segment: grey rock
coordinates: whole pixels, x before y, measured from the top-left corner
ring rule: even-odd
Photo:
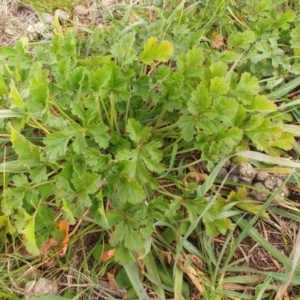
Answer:
[[[59,20],[64,21],[69,21],[71,18],[71,14],[61,9],[56,9],[55,12],[55,16],[57,16]]]
[[[262,201],[266,201],[269,197],[269,191],[265,188],[264,184],[260,182],[257,182],[252,185],[260,190],[252,190],[250,191],[250,195],[257,200]]]
[[[268,177],[265,181],[263,181],[264,186],[269,190],[271,190],[269,191],[273,190],[276,185],[276,181],[275,183],[273,179],[272,181],[272,178]]]
[[[43,277],[38,279],[38,281],[34,280],[26,283],[24,294],[24,299],[28,299],[34,297],[42,295],[57,295],[58,291],[58,286],[57,282],[49,279]]]
[[[255,171],[250,163],[243,163],[239,165],[239,179],[242,181],[246,182],[250,184],[252,184],[252,182],[256,174],[256,171]]]
[[[256,179],[256,181],[262,182],[266,180],[269,176],[269,175],[268,173],[264,171],[259,171],[261,172],[258,172],[255,179]]]
[[[217,176],[218,179],[223,179],[221,180],[225,179],[228,174],[228,170],[227,169],[223,167],[224,168],[221,168]]]

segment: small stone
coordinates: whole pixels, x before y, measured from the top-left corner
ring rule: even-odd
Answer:
[[[29,25],[26,30],[27,30],[28,36],[30,40],[34,40],[38,39],[39,35],[42,36],[47,32],[47,29],[44,23],[42,22],[37,22],[39,23],[31,24]]]
[[[228,177],[228,180],[234,182],[236,182],[237,183],[239,179],[237,175],[230,174]]]
[[[69,21],[71,18],[71,14],[70,14],[67,12],[61,9],[56,9],[55,12],[55,16],[57,16],[59,20],[64,21]]]
[[[252,185],[260,190],[251,190],[250,195],[257,200],[262,201],[266,201],[269,197],[269,192],[261,182],[257,182]]]
[[[217,176],[218,179],[223,179],[221,180],[225,179],[228,174],[228,173],[227,169],[223,167],[224,168],[221,168]]]
[[[82,5],[77,5],[79,6],[75,6],[74,9],[74,13],[77,15],[83,16],[84,15],[88,15],[90,12],[86,7]]]
[[[278,192],[278,190],[277,192],[278,187],[275,187],[272,191],[273,193],[277,193],[282,197],[285,198],[287,198],[289,196],[290,192],[287,186],[283,186],[279,193]],[[279,200],[282,198],[277,198],[277,200]]]
[[[275,177],[274,180],[276,186],[279,187],[283,184],[283,180],[277,177]]]
[[[256,174],[256,172],[253,168],[251,164],[247,163],[241,163],[239,166],[239,179],[243,181],[251,184]]]
[[[231,174],[235,175],[239,175],[240,173],[240,165],[238,164],[233,164],[231,169],[230,172]]]
[[[41,278],[37,281],[34,280],[26,283],[24,294],[24,298],[27,299],[38,296],[43,295],[57,295],[58,291],[58,286],[56,282],[52,280],[45,278]]]
[[[262,182],[266,180],[269,176],[269,175],[268,173],[264,171],[259,171],[261,172],[258,172],[256,176],[256,180]]]
[[[232,164],[231,160],[227,160],[224,165],[224,169],[225,168],[229,169],[230,168]]]
[[[271,191],[273,190],[276,184],[277,183],[273,181],[272,178],[267,178],[269,179],[266,179],[263,183],[266,188]]]

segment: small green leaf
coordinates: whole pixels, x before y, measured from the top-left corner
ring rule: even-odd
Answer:
[[[150,129],[146,127],[142,128],[142,126],[139,122],[134,119],[129,119],[126,128],[127,133],[128,133],[131,140],[138,144],[141,142],[145,141],[149,138],[150,134]]]
[[[296,17],[296,14],[292,11],[287,11],[285,12],[281,12],[277,15],[276,22],[277,27],[286,30],[290,28],[290,24],[289,23],[293,22]]]
[[[253,31],[249,30],[244,30],[246,31],[235,33],[237,34],[231,34],[228,39],[228,44],[231,48],[235,48],[248,49],[250,46],[255,40],[255,34]]]
[[[128,89],[127,84],[127,79],[121,74],[121,70],[118,65],[113,61],[109,61],[111,62],[106,63],[104,67],[111,74],[109,79],[107,83],[103,88],[104,91],[111,97],[117,101],[125,100],[129,99],[131,95]]]
[[[48,80],[48,76],[47,72],[43,71],[41,67],[37,66],[36,65],[33,71],[32,70],[33,75],[30,80],[30,98],[29,100],[38,104],[42,105],[42,109],[46,107],[46,105],[49,95]]]
[[[90,72],[88,76],[89,80],[89,83],[91,90],[97,93],[101,91],[101,89],[107,85],[109,80],[110,80],[111,75],[111,71],[108,69],[102,68],[104,69],[99,69],[93,72]]]
[[[69,84],[69,88],[77,91],[78,92],[81,88],[82,83],[85,77],[85,69],[82,67],[75,67],[68,75],[67,80]]]
[[[122,265],[125,265],[134,261],[135,259],[135,258],[130,250],[125,247],[123,243],[121,243],[120,246],[118,246],[114,259],[117,262]],[[142,299],[144,299],[143,297]]]
[[[116,58],[119,63],[119,64],[124,65],[129,64],[134,60],[137,58],[137,52],[133,49],[133,45],[135,41],[135,32],[129,32],[120,38],[120,40],[113,45],[111,49],[111,51],[112,55]]]
[[[33,144],[27,140],[24,136],[20,134],[12,127],[11,128],[11,141],[16,152],[19,158],[19,162],[23,164],[28,167],[31,167],[31,165],[37,163],[41,162],[41,148]]]
[[[1,201],[1,209],[3,213],[7,216],[8,216],[12,215],[15,209],[17,209],[22,206],[25,195],[26,194],[24,188],[6,188]]]
[[[78,154],[82,154],[85,150],[87,147],[87,145],[85,141],[85,132],[78,132],[75,136],[74,143],[73,141],[73,146],[74,152]]]
[[[29,222],[25,225],[24,229],[19,232],[24,235],[24,237],[23,242],[26,247],[26,250],[30,253],[34,255],[39,255],[40,253],[40,251],[38,247],[37,246],[35,236],[35,218],[26,214],[26,219],[29,219]]]
[[[182,115],[179,119],[177,123],[179,128],[181,129],[181,134],[184,140],[188,142],[192,141],[195,133],[195,126],[196,122],[193,116],[186,115]]]
[[[72,182],[74,186],[76,191],[80,194],[80,198],[82,196],[96,193],[99,188],[98,185],[100,178],[98,174],[93,173],[93,174],[86,172],[86,173],[78,175],[79,174],[75,173],[74,172]]]
[[[209,91],[212,96],[213,97],[217,97],[226,94],[229,90],[230,89],[229,85],[225,80],[225,78],[221,77],[214,77],[213,79],[212,77],[210,84]]]
[[[186,53],[179,56],[177,64],[178,66],[178,70],[182,73],[183,73],[185,77],[194,77],[198,76],[203,72],[202,65],[205,57],[202,49],[198,48],[193,48]]]
[[[252,74],[246,72],[242,74],[237,86],[230,91],[236,98],[244,104],[246,105],[251,103],[253,98],[254,97],[252,96],[257,94],[259,90],[259,86],[257,78],[250,75]]]
[[[14,81],[11,81],[10,88],[10,97],[13,105],[17,107],[24,108],[25,106],[24,102],[21,96],[14,83]]]
[[[173,46],[170,42],[166,41],[163,41],[158,44],[157,39],[158,38],[152,37],[150,38],[149,38],[145,46],[144,45],[144,49],[139,56],[139,60],[140,60],[144,63],[149,65],[153,64],[154,61],[165,62],[166,62],[170,59],[173,54],[174,48],[173,50]]]
[[[265,96],[263,95],[257,95],[253,100],[253,101],[250,105],[246,106],[246,109],[250,111],[269,112],[276,111],[277,108],[275,104]]]
[[[49,159],[54,161],[65,155],[65,154],[67,150],[67,146],[71,138],[75,135],[76,135],[76,131],[72,131],[66,130],[49,134],[44,138],[45,148],[45,150]]]
[[[122,203],[128,202],[133,204],[137,204],[140,203],[145,200],[146,196],[144,191],[141,185],[136,181],[127,181],[124,179],[122,179],[116,188],[116,191],[114,197],[118,202],[124,202]]]
[[[93,137],[95,141],[101,148],[105,149],[108,147],[109,143],[108,127],[102,123],[92,126],[89,127],[87,132],[91,134]]]

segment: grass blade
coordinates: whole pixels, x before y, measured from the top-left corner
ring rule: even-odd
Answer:
[[[177,265],[175,269],[174,288],[174,300],[181,300],[183,299],[182,294],[183,276],[183,272]]]
[[[18,117],[16,118],[24,116],[24,113],[13,111],[8,109],[6,110],[0,110],[0,119],[13,118]]]
[[[156,283],[154,286],[154,289],[159,300],[163,300],[165,299],[165,295],[164,290],[160,287],[161,285],[161,281],[156,265],[155,261],[153,257],[152,252],[150,252],[145,256],[144,261],[145,265],[148,273],[150,277],[154,279]]]
[[[137,266],[135,263],[131,263],[129,264],[125,264],[124,267],[129,279],[139,298],[139,299],[144,300],[150,300],[150,299],[147,294],[139,277],[139,271]]]
[[[294,79],[283,85],[275,91],[267,95],[267,97],[271,100],[277,100],[283,96],[287,95],[292,90],[300,85],[300,77],[298,77]]]

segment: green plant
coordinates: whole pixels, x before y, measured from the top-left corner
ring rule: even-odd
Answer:
[[[23,115],[5,122],[13,147],[18,157],[18,166],[28,171],[19,175],[9,171],[10,159],[1,165],[6,175],[2,199],[2,211],[9,233],[16,231],[24,236],[24,242],[29,252],[38,255],[40,246],[56,228],[54,217],[58,218],[61,214],[72,224],[88,210],[94,221],[105,228],[114,228],[111,237],[111,245],[118,248],[116,259],[123,263],[132,260],[131,251],[143,251],[145,238],[155,230],[153,225],[156,220],[172,222],[184,217],[179,207],[185,207],[190,222],[194,220],[197,212],[201,212],[206,205],[205,197],[195,198],[193,189],[184,196],[171,194],[167,197],[158,197],[159,190],[158,174],[163,179],[165,167],[175,146],[178,154],[193,150],[199,152],[210,169],[216,162],[240,149],[252,147],[279,156],[281,149],[289,150],[293,143],[293,135],[283,131],[280,118],[274,116],[277,107],[264,96],[258,94],[259,86],[256,78],[247,73],[237,74],[226,62],[213,62],[200,47],[194,47],[186,52],[174,52],[174,46],[171,41],[164,40],[159,42],[156,37],[150,37],[142,43],[137,43],[141,38],[133,31],[123,34],[117,26],[102,32],[96,28],[88,38],[89,52],[85,53],[87,45],[78,43],[73,33],[63,34],[57,22],[54,40],[43,46],[35,46],[31,55],[26,41],[18,42],[14,48],[3,47],[0,53],[2,64],[0,82],[3,108]],[[207,213],[204,220],[209,233],[214,236],[219,231],[223,232],[231,226],[229,220],[216,224],[220,211],[212,207]],[[103,211],[108,200],[110,204],[110,211]],[[214,229],[209,229],[208,224],[214,224]]]
[[[247,6],[245,21],[239,7],[235,9],[225,1],[215,1],[205,9],[187,1],[175,6],[167,2],[164,11],[153,8],[159,17],[148,24],[141,20],[128,25],[131,8],[136,13],[134,6],[130,6],[123,19],[115,21],[103,31],[98,28],[65,33],[55,19],[55,34],[52,42],[30,45],[25,39],[17,43],[14,48],[2,47],[0,51],[0,114],[2,145],[1,184],[3,188],[1,200],[0,233],[4,240],[0,246],[4,247],[9,235],[20,239],[30,254],[39,255],[43,244],[53,237],[62,238],[56,224],[63,217],[72,225],[83,218],[101,228],[109,234],[109,250],[116,249],[114,260],[122,264],[129,280],[123,284],[134,289],[134,296],[145,297],[137,266],[133,263],[139,256],[144,258],[148,278],[155,283],[155,292],[163,298],[164,289],[175,293],[182,289],[186,297],[189,292],[183,281],[183,271],[176,264],[172,271],[162,259],[157,265],[153,264],[165,248],[174,255],[173,260],[183,259],[182,247],[191,247],[188,238],[194,233],[204,235],[203,242],[207,248],[212,247],[210,238],[234,228],[231,216],[242,214],[235,207],[257,214],[262,205],[244,206],[245,189],[221,197],[214,187],[215,177],[227,158],[237,152],[252,149],[265,152],[272,156],[280,156],[292,148],[297,127],[288,127],[284,122],[293,118],[284,110],[297,105],[294,101],[278,108],[273,101],[297,86],[298,78],[294,84],[276,86],[275,82],[283,76],[297,74],[297,60],[287,61],[279,42],[287,36],[287,31],[296,14],[283,12],[277,17],[268,33],[277,25],[271,39],[260,31],[267,9],[263,8],[254,20],[250,21],[252,5]],[[185,181],[189,168],[198,166],[203,160],[211,175],[203,184]],[[296,28],[292,32],[292,47],[297,51]],[[225,275],[213,270],[216,263],[207,272],[216,277]],[[248,158],[265,160],[265,156],[247,154]],[[272,159],[265,163],[282,163],[282,160]],[[268,3],[272,10],[282,6]],[[209,279],[202,284],[209,290]],[[238,19],[237,23],[227,22],[231,18]],[[276,72],[280,64],[284,72]],[[271,90],[269,98],[263,90]],[[166,180],[174,189],[164,185]],[[227,40],[220,43],[220,35]],[[273,49],[277,56],[272,57]]]

